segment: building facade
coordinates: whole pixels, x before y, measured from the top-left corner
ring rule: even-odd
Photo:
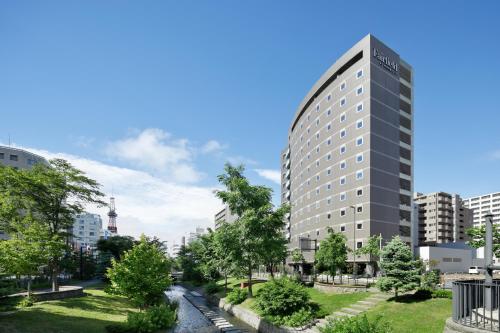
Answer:
[[[47,160],[43,157],[20,148],[16,148],[5,146],[0,146],[0,164],[13,167],[17,169],[28,169],[37,163],[42,163],[48,165]]]
[[[225,207],[214,215],[214,221],[215,229],[217,229],[220,225],[220,224],[224,222],[224,221],[228,223],[232,223],[236,221],[238,217],[237,215],[233,214],[227,205],[225,205]]]
[[[313,262],[314,248],[311,244],[317,243],[326,237],[329,228],[345,234],[350,249],[362,247],[371,235],[381,235],[386,242],[397,234],[410,245],[411,234],[413,179],[413,69],[398,54],[372,35],[367,35],[342,56],[322,75],[299,105],[288,132],[288,143],[281,155],[282,171],[282,203],[291,203],[291,212],[287,219],[287,234],[290,248],[302,248],[306,262]],[[355,261],[368,261],[363,256]]]
[[[100,216],[101,215],[88,213],[84,213],[78,214],[75,217],[72,231],[73,237],[73,243],[75,248],[86,247],[95,248],[97,245],[97,241],[100,239],[102,231],[102,220]]]
[[[469,198],[464,200],[465,206],[473,210],[473,226],[479,226],[484,224],[484,216],[488,213],[493,213],[493,223],[500,224],[500,191],[495,193],[491,193]]]
[[[432,245],[457,242],[465,242],[469,239],[465,231],[472,226],[472,212],[464,204],[460,196],[456,194],[450,194],[443,192],[437,192],[435,193],[425,194],[417,193],[414,200],[418,208],[418,242],[420,246]]]

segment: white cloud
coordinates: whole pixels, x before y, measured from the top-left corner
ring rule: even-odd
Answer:
[[[500,160],[500,150],[495,150],[497,151],[493,151],[489,153],[489,155],[490,159],[495,160]]]
[[[118,233],[138,237],[141,233],[157,236],[169,242],[169,246],[180,242],[182,236],[198,227],[213,227],[213,221],[214,215],[222,204],[213,194],[214,188],[180,184],[157,177],[147,172],[106,164],[101,162],[63,153],[54,153],[32,149],[27,149],[48,158],[65,158],[76,167],[86,172],[88,176],[96,180],[103,186],[102,190],[110,194],[112,188],[115,197],[118,216],[117,221]],[[100,213],[106,226],[107,223],[106,208],[88,207],[89,212]],[[190,171],[179,171],[188,173]]]
[[[227,145],[224,145],[219,142],[215,140],[210,140],[204,145],[203,145],[201,149],[202,153],[206,154],[211,153],[218,153],[227,148]]]
[[[135,166],[159,173],[167,178],[182,182],[187,182],[192,183],[197,181],[204,175],[196,170],[192,162],[193,154],[193,150],[186,139],[173,139],[170,134],[160,129],[152,128],[144,130],[136,135],[120,140],[108,143],[105,151],[108,157],[115,158],[119,160],[128,162]]]
[[[258,174],[258,175],[271,181],[277,184],[281,184],[281,173],[279,170],[267,169],[255,169],[255,170]]]

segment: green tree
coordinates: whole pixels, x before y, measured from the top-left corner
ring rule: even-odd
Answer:
[[[369,255],[370,261],[373,265],[373,272],[375,276],[377,271],[378,265],[378,260],[380,256],[380,246],[382,238],[380,235],[372,235],[368,240],[368,242],[362,247],[356,251],[356,254],[362,254]]]
[[[292,250],[291,255],[291,261],[296,269],[297,269],[297,267],[305,261],[305,259],[301,250],[297,248],[296,248]]]
[[[158,247],[148,242],[145,236],[141,236],[140,242],[130,250],[124,253],[120,261],[112,259],[112,267],[108,269],[107,276],[111,282],[111,290],[128,298],[141,309],[145,309],[152,305],[158,304],[162,300],[164,291],[171,285],[170,272],[170,260]]]
[[[32,277],[38,275],[42,266],[46,264],[53,245],[49,236],[49,233],[46,226],[40,223],[29,216],[25,216],[24,220],[15,222],[15,226],[16,232],[10,234],[10,238],[4,241],[0,241],[0,264],[3,268],[2,270],[7,273],[18,276],[26,276],[28,280],[27,288],[29,297],[31,294],[31,285]]]
[[[112,254],[115,259],[119,259],[123,253],[129,250],[134,246],[135,242],[133,237],[129,236],[122,236],[116,235],[110,237],[106,239],[99,239],[97,243],[97,248],[99,252],[105,253],[107,252]]]
[[[18,170],[8,167],[0,167],[0,198],[1,208],[0,217],[3,227],[10,233],[16,232],[16,224],[11,222],[22,219],[25,214],[31,215],[36,219],[47,226],[51,243],[54,245],[49,255],[48,265],[51,272],[52,282],[52,289],[55,291],[59,289],[57,278],[59,274],[61,261],[66,251],[64,247],[68,242],[70,235],[69,231],[73,224],[75,215],[83,212],[84,206],[90,204],[107,205],[100,199],[105,195],[99,191],[100,185],[92,179],[63,159],[54,159],[49,162],[49,166],[40,163],[27,170]]]
[[[348,249],[346,243],[346,238],[343,234],[335,232],[330,229],[329,234],[327,238],[320,242],[320,245],[315,257],[318,267],[319,271],[325,271],[334,278],[336,277],[337,271],[343,269],[346,265]]]
[[[244,170],[243,166],[235,167],[226,163],[224,174],[218,176],[218,181],[227,188],[222,191],[217,191],[216,194],[223,202],[229,206],[230,210],[238,216],[238,218],[235,224],[239,230],[239,241],[242,256],[237,260],[237,265],[245,269],[248,280],[248,287],[249,297],[253,297],[252,286],[252,269],[260,264],[264,264],[275,261],[278,256],[274,256],[272,260],[266,259],[266,253],[276,246],[274,252],[279,247],[282,242],[282,233],[284,225],[283,215],[288,211],[288,207],[281,207],[274,211],[271,201],[272,197],[272,189],[264,186],[259,186],[251,185],[248,180],[243,174]]]
[[[213,244],[213,253],[214,255],[212,261],[214,266],[218,268],[225,281],[224,290],[227,294],[227,280],[229,275],[235,271],[235,263],[241,255],[241,253],[238,241],[239,237],[239,231],[236,225],[224,222],[223,221],[214,233]]]
[[[477,249],[485,246],[485,241],[486,227],[483,223],[483,225],[477,227],[473,227],[466,230],[467,235],[470,237],[470,241],[467,242],[470,246]],[[493,224],[493,252],[496,257],[500,257],[500,226],[496,224]]]
[[[399,291],[404,291],[402,292],[413,290],[419,286],[421,271],[421,265],[418,260],[414,260],[411,248],[398,237],[400,236],[396,236],[388,243],[384,246],[381,252],[381,268],[384,274],[384,276],[378,280],[379,289],[382,291],[394,291],[396,298]]]

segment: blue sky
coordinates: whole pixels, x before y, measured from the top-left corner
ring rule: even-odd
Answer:
[[[422,1],[418,2],[376,1],[341,2],[325,1],[254,1],[250,2],[222,1],[46,1],[12,1],[0,3],[0,111],[5,122],[0,133],[0,142],[7,143],[9,134],[16,145],[45,151],[51,156],[58,153],[107,166],[141,172],[167,184],[203,190],[217,185],[216,178],[226,160],[246,162],[250,179],[280,189],[273,181],[259,175],[255,170],[278,170],[279,152],[284,147],[290,122],[298,104],[321,74],[344,52],[368,33],[372,33],[398,52],[415,70],[415,189],[422,192],[442,191],[457,192],[465,196],[500,191],[500,149],[498,92],[500,72],[499,1]],[[102,179],[106,191],[132,185],[118,184]],[[208,204],[205,215],[195,222],[184,222],[186,229],[196,223],[207,224]]]

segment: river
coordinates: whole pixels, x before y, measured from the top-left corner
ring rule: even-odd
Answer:
[[[178,321],[176,326],[168,332],[177,333],[211,333],[220,332],[220,330],[215,326],[196,308],[187,300],[185,299],[183,295],[190,292],[182,286],[176,285],[172,285],[166,293],[166,294],[170,300],[177,301],[179,305],[178,312]],[[252,333],[257,331],[245,324],[221,310],[214,306],[208,306],[214,311],[220,314],[225,319],[235,326],[244,329],[241,331]]]

